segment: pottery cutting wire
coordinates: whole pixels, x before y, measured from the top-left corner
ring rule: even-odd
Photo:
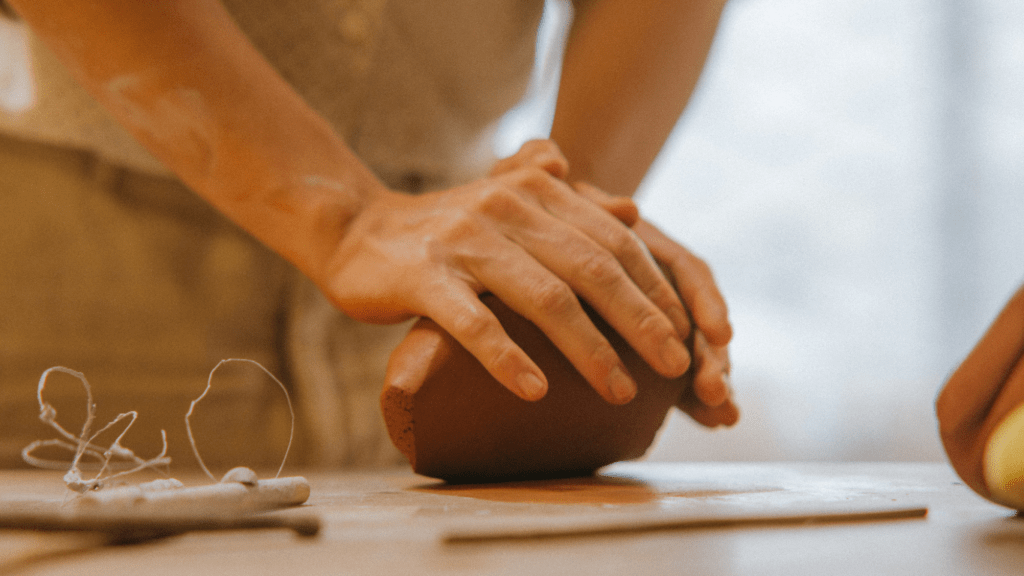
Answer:
[[[0,511],[0,529],[58,532],[90,532],[103,534],[109,543],[136,542],[196,531],[280,528],[290,529],[303,536],[314,536],[320,531],[320,519],[314,515],[279,514],[267,512],[300,505],[308,499],[311,490],[307,480],[300,476],[280,478],[294,432],[294,413],[287,388],[258,362],[242,359],[225,359],[211,371],[204,392],[193,401],[185,418],[187,434],[194,454],[202,469],[216,483],[191,488],[172,478],[125,486],[111,486],[112,479],[170,462],[166,455],[166,435],[163,449],[157,457],[145,461],[119,443],[137,417],[135,412],[124,413],[93,434],[91,428],[95,413],[91,389],[83,374],[63,367],[50,368],[41,376],[37,392],[41,420],[56,431],[62,438],[34,442],[23,450],[23,458],[32,465],[51,468],[60,463],[35,457],[32,451],[45,445],[71,449],[75,455],[64,477],[66,488],[80,494],[69,505],[53,510],[41,509]],[[203,462],[194,441],[189,420],[195,406],[211,390],[214,372],[226,362],[247,362],[259,367],[284,391],[292,417],[292,431],[277,477],[262,480],[249,468],[235,467],[218,482]],[[54,371],[70,374],[82,383],[87,395],[87,417],[80,434],[74,435],[56,423],[56,409],[42,398],[47,378]],[[105,451],[94,443],[96,437],[124,419],[128,424]],[[79,465],[84,457],[98,458],[102,465],[94,478],[83,478]],[[131,463],[131,469],[115,473],[107,473],[114,458]]]

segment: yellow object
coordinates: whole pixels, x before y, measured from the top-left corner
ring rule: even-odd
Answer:
[[[985,448],[983,464],[985,482],[991,494],[991,499],[1001,504],[1020,510],[1024,510],[1024,403],[1007,415],[992,433]]]

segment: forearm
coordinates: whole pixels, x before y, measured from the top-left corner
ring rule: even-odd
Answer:
[[[571,180],[587,180],[613,195],[633,195],[679,118],[696,84],[707,57],[725,0],[591,0],[576,2],[576,15],[567,45],[551,137],[559,145],[569,161]]]
[[[292,89],[249,42],[217,0],[170,0],[155,2],[116,0],[89,3],[35,0],[13,0],[12,5],[93,96],[146,147],[198,193],[233,220],[316,279],[351,219],[368,198],[384,189],[325,122]]]

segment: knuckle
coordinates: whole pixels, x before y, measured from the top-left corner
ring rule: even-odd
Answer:
[[[537,140],[533,142],[534,154],[540,164],[543,165],[548,172],[561,170],[568,171],[568,161],[556,143],[549,139],[544,140]]]
[[[661,308],[666,309],[671,307],[676,308],[681,307],[677,294],[670,284],[666,281],[659,280],[651,287],[646,291],[649,299]]]
[[[693,276],[698,286],[704,286],[715,283],[713,277],[713,272],[709,265],[702,259],[697,257],[692,257],[689,264],[691,277]]]
[[[560,150],[555,149],[549,153],[549,157],[547,161],[548,165],[557,169],[562,174],[568,172],[569,165],[567,160]]]
[[[599,243],[604,249],[619,262],[628,263],[641,263],[648,262],[649,258],[645,249],[636,236],[626,226],[607,226],[603,231]]]
[[[675,279],[681,293],[688,298],[692,298],[700,294],[713,290],[717,291],[716,283],[710,266],[700,258],[692,257],[672,262],[669,267]]]
[[[510,187],[502,185],[491,187],[480,193],[477,202],[477,209],[482,213],[492,216],[501,217],[518,212],[520,208],[522,200]]]
[[[580,263],[580,270],[585,279],[601,287],[609,287],[614,285],[621,279],[622,269],[617,260],[608,253],[604,251],[596,251]]]
[[[461,243],[469,239],[474,238],[479,236],[483,229],[482,224],[477,217],[468,212],[455,215],[449,219],[447,226],[444,230],[440,232],[429,242],[431,246],[436,248],[445,247],[452,243]]]
[[[500,372],[506,372],[511,370],[520,363],[518,350],[512,345],[506,343],[495,346],[490,355],[490,364]]]
[[[514,157],[500,159],[495,162],[490,171],[490,175],[494,176],[506,173],[517,166],[517,159]]]
[[[700,358],[700,367],[697,374],[698,379],[716,380],[727,368],[726,363],[723,358],[708,349]]]
[[[575,293],[565,284],[559,281],[546,281],[535,286],[531,292],[531,301],[546,315],[562,316],[579,305]]]
[[[607,241],[610,250],[622,260],[635,261],[641,261],[647,259],[647,254],[635,235],[627,229],[623,227],[621,228],[614,228],[609,234]]]
[[[537,165],[532,165],[524,168],[521,178],[522,184],[528,188],[535,191],[547,189],[552,181],[552,176],[547,171]]]
[[[491,319],[485,315],[474,311],[467,311],[457,315],[452,324],[452,331],[460,336],[459,340],[478,341],[483,341],[493,328]]]
[[[589,358],[589,364],[602,374],[609,372],[615,367],[619,365],[619,361],[618,356],[613,347],[607,340],[601,339],[601,341],[597,342],[592,349]]]
[[[636,322],[637,330],[643,334],[648,334],[660,339],[668,337],[673,331],[672,326],[662,314],[649,310],[643,310],[640,314]]]

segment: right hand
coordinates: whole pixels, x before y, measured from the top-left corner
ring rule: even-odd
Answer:
[[[618,405],[631,400],[637,387],[611,345],[588,318],[576,295],[585,300],[662,376],[676,378],[688,370],[691,358],[683,343],[690,324],[679,297],[635,234],[609,213],[577,193],[556,175],[564,161],[553,144],[526,144],[520,154],[534,155],[539,145],[552,159],[552,165],[514,167],[457,188],[414,196],[382,190],[352,219],[317,282],[334,304],[354,318],[375,323],[397,322],[416,315],[430,317],[470,351],[499,382],[525,400],[539,400],[547,391],[547,380],[538,367],[508,336],[478,295],[490,292],[540,328],[603,398]]]

